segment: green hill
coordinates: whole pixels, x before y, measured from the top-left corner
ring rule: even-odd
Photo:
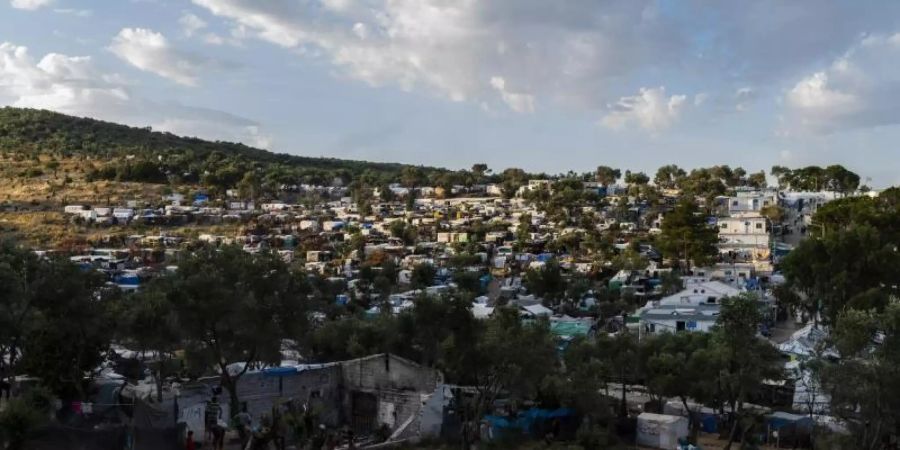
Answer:
[[[75,117],[44,110],[5,107],[0,110],[0,151],[22,157],[35,157],[49,154],[62,159],[75,158],[93,161],[87,167],[88,179],[148,182],[153,183],[200,183],[212,188],[228,188],[236,186],[250,172],[259,184],[330,183],[337,176],[347,183],[358,179],[368,185],[376,185],[399,180],[404,168],[425,180],[431,180],[449,172],[444,169],[396,164],[309,157],[275,153],[241,144],[198,139],[87,118]]]

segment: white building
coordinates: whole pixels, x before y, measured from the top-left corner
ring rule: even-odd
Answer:
[[[744,257],[750,260],[763,260],[768,259],[770,253],[771,239],[767,218],[760,216],[748,216],[743,216],[722,218],[718,220],[718,233],[720,241],[718,246],[720,253]]]

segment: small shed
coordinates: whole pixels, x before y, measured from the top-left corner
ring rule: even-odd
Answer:
[[[687,417],[648,413],[643,413],[638,416],[637,423],[637,431],[636,444],[643,446],[662,449],[672,449],[677,448],[679,439],[687,437],[689,433]]]

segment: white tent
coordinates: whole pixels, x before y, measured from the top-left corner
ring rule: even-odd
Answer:
[[[647,413],[643,413],[638,416],[637,423],[637,435],[636,444],[643,446],[662,449],[673,449],[677,448],[679,439],[687,437],[689,432],[688,425],[688,421],[687,417]]]

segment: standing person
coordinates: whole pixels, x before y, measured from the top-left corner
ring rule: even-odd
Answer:
[[[194,441],[193,436],[193,432],[194,431],[190,430],[187,433],[187,437],[185,443],[185,450],[196,450],[196,444]]]
[[[224,450],[224,441],[226,430],[226,426],[222,423],[218,423],[214,425],[212,434],[213,434],[212,448],[215,450]]]
[[[233,418],[239,434],[242,449],[246,447],[250,432],[251,432],[252,420],[252,416],[248,413],[246,404],[243,404],[241,411]]]
[[[221,406],[218,401],[218,397],[214,395],[209,402],[207,402],[204,413],[205,435],[208,440],[214,438],[214,431],[222,413]]]

